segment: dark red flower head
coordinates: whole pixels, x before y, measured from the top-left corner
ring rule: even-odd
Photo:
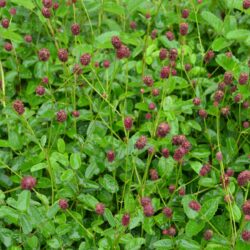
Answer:
[[[121,48],[122,44],[122,43],[119,37],[118,36],[114,36],[111,38],[111,42],[114,48],[117,49]]]
[[[37,95],[41,96],[44,95],[45,91],[45,88],[43,86],[39,85],[35,88],[37,89],[35,90]]]
[[[102,203],[97,203],[95,209],[96,213],[99,215],[103,215],[105,210],[105,205]]]
[[[49,8],[51,8],[53,4],[52,0],[43,0],[42,2],[44,7]]]
[[[211,239],[213,235],[213,231],[208,229],[208,230],[205,231],[203,235],[204,239],[208,241],[209,240]]]
[[[130,130],[132,128],[133,124],[133,119],[130,117],[125,117],[124,122],[124,128],[125,126],[126,130]]]
[[[37,183],[36,178],[35,178],[32,176],[26,176],[22,178],[21,183],[21,188],[26,190],[30,190],[34,188],[36,184]]]
[[[150,168],[150,177],[152,181],[156,180],[160,177],[158,177],[158,173],[157,170],[152,168],[151,170]]]
[[[182,18],[186,19],[187,17],[188,19],[189,14],[189,10],[187,9],[183,9],[182,12]]]
[[[57,121],[59,122],[63,122],[67,120],[67,113],[63,110],[61,110],[57,112]]]
[[[122,225],[126,227],[127,226],[129,225],[130,219],[130,215],[127,213],[125,213],[122,218]]]
[[[90,62],[91,58],[91,55],[88,53],[83,54],[80,58],[80,61],[83,66],[87,66]]]
[[[40,61],[45,61],[49,60],[50,54],[49,50],[47,48],[43,48],[41,49],[40,49],[38,53],[38,58],[39,56]]]
[[[244,0],[242,5],[244,10],[245,8],[246,10],[250,8],[250,0]]]
[[[137,140],[135,144],[135,147],[138,149],[142,149],[146,146],[147,142],[147,137],[142,135],[143,136],[140,136]]]
[[[6,0],[0,0],[0,8],[2,8],[6,6]]]
[[[186,23],[181,23],[179,29],[180,34],[183,36],[185,36],[188,32],[188,24]]]
[[[17,100],[13,102],[13,107],[16,112],[20,115],[22,115],[25,111],[24,105],[22,101],[18,100]]]
[[[2,19],[1,23],[3,28],[7,29],[9,26],[9,20],[7,18],[3,18],[5,19]]]
[[[122,46],[120,48],[116,50],[116,55],[118,59],[128,58],[130,55],[130,51],[128,47],[124,45],[120,45]]]
[[[58,57],[61,62],[66,62],[68,59],[68,53],[66,49],[62,49],[62,48],[58,50]]]
[[[74,24],[72,24],[71,27],[71,31],[74,36],[76,36],[80,34],[80,25],[76,23]]]
[[[192,210],[197,211],[199,211],[201,208],[201,206],[197,201],[193,200],[189,202],[189,206]]]
[[[250,180],[250,170],[245,170],[241,172],[238,176],[237,181],[239,186],[245,186]]]
[[[245,230],[241,233],[243,234],[241,235],[243,240],[249,242],[250,242],[250,231],[249,230]]]
[[[42,10],[42,15],[46,18],[50,18],[51,16],[51,12],[49,8],[43,7]]]
[[[154,81],[151,76],[144,76],[143,79],[144,84],[150,87],[153,85]]]
[[[242,207],[243,213],[246,215],[250,215],[250,200],[246,200],[248,201],[245,201]]]
[[[109,162],[113,162],[115,158],[115,152],[113,150],[109,150],[106,155]]]
[[[160,123],[157,129],[157,136],[162,138],[166,136],[170,131],[170,127],[169,124],[168,124],[164,122],[163,122],[161,123]]]
[[[173,210],[171,208],[167,207],[166,207],[164,208],[163,209],[163,213],[167,218],[171,218],[173,214]]]
[[[68,201],[65,199],[60,199],[59,202],[59,207],[64,210],[66,210],[67,209],[69,205],[68,206]]]
[[[174,32],[169,31],[167,33],[166,31],[166,36],[169,41],[171,41],[175,39],[175,37],[173,33]]]

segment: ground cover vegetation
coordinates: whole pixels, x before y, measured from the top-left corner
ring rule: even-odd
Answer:
[[[0,171],[0,248],[13,250],[26,249],[59,249],[102,250],[117,249],[134,250],[138,249],[219,250],[246,250],[250,248],[250,199],[249,194],[250,178],[249,109],[250,93],[249,78],[250,56],[250,0],[244,0],[151,0],[0,0]]]

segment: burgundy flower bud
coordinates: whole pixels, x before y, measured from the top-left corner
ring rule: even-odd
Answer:
[[[224,81],[226,85],[230,85],[233,81],[233,76],[231,72],[225,72],[224,75]]]
[[[151,199],[148,197],[142,197],[140,201],[140,202],[143,207],[149,204],[151,204]]]
[[[21,188],[25,190],[30,190],[34,188],[36,184],[37,183],[36,178],[35,178],[32,176],[26,176],[22,178],[21,183]]]
[[[200,170],[199,174],[201,175],[199,176],[204,176],[208,174],[211,170],[211,166],[209,164],[205,164],[205,166],[204,164]]]
[[[42,10],[42,15],[46,18],[50,18],[51,16],[51,12],[49,8],[43,7]]]
[[[41,96],[44,95],[45,91],[45,88],[43,86],[39,85],[37,86],[35,91],[37,95]]]
[[[159,177],[158,178],[158,174],[157,170],[152,168],[151,170],[150,168],[150,172],[149,172],[151,180],[153,181],[158,179]]]
[[[178,53],[177,49],[173,48],[169,50],[171,51],[170,52],[169,57],[170,61],[175,61],[177,59],[178,55]]]
[[[30,35],[25,35],[24,39],[27,43],[31,43],[32,41],[32,36]]]
[[[42,80],[43,85],[44,84],[48,84],[49,80],[48,77],[43,77]]]
[[[219,102],[223,99],[224,95],[224,92],[220,90],[218,90],[215,92],[214,99],[215,101]]]
[[[162,68],[160,73],[160,77],[163,79],[166,78],[170,78],[169,77],[171,71],[171,68],[169,66],[165,66],[163,67]]]
[[[237,181],[239,186],[245,186],[250,180],[250,170],[245,170],[241,172],[238,176]]]
[[[119,37],[117,36],[113,36],[111,39],[112,44],[115,49],[117,49],[121,48],[122,44],[122,43]]]
[[[221,184],[222,182],[222,187],[225,188],[229,185],[230,181],[230,180],[229,176],[225,174],[226,175],[221,175],[220,178]]]
[[[99,68],[99,62],[95,62],[94,64],[95,68]]]
[[[170,184],[168,189],[171,194],[174,193],[174,192],[176,188],[177,187],[173,184]]]
[[[116,50],[116,55],[118,59],[128,58],[130,55],[130,51],[128,47],[124,45],[120,45],[122,46],[120,48]]]
[[[9,11],[9,13],[13,16],[17,15],[16,14],[16,8],[11,8]]]
[[[247,9],[246,10],[250,8],[250,0],[244,0],[243,3],[242,7],[243,5],[243,9]]]
[[[142,136],[138,138],[135,144],[135,147],[138,149],[142,149],[146,146],[147,142],[147,137],[146,136]]]
[[[66,62],[68,59],[68,53],[66,49],[59,49],[58,52],[58,57],[61,62]]]
[[[176,234],[176,228],[172,226],[168,229],[168,235],[172,237],[174,237]]]
[[[191,64],[187,63],[186,65],[185,63],[185,69],[187,72],[191,70],[192,68]]]
[[[159,124],[157,130],[157,136],[162,138],[166,136],[169,132],[170,131],[170,127],[167,123],[163,122]]]
[[[244,218],[245,221],[250,221],[250,215],[245,215]]]
[[[151,17],[151,15],[148,11],[145,15],[146,19],[150,19]]]
[[[209,240],[213,237],[213,231],[208,229],[208,230],[205,231],[203,235],[204,239],[208,241]]]
[[[130,130],[132,128],[133,124],[133,119],[130,117],[125,117],[124,122],[124,128],[125,126],[126,130]]]
[[[96,213],[99,215],[103,215],[105,210],[105,205],[102,203],[97,203],[95,209]]]
[[[42,2],[45,8],[46,7],[47,8],[51,8],[53,4],[52,0],[43,0]]]
[[[157,36],[158,31],[155,29],[151,32],[151,37],[153,41]]]
[[[80,112],[76,110],[75,110],[71,112],[72,116],[74,116],[76,118],[80,116]]]
[[[59,8],[59,3],[57,2],[56,1],[53,5],[53,9],[56,10]]]
[[[182,147],[177,148],[174,152],[174,155],[173,156],[174,160],[178,161],[178,162],[182,160],[182,159],[186,153],[186,150]]]
[[[44,62],[49,60],[50,54],[49,50],[47,48],[43,48],[39,50],[38,55],[40,61],[44,61]]]
[[[73,68],[73,73],[77,75],[78,75],[82,74],[82,70],[80,65],[79,64],[75,64]]]
[[[221,114],[225,116],[228,116],[230,113],[230,107],[226,106],[226,107],[221,108]]]
[[[242,124],[245,129],[249,128],[250,123],[248,121],[244,121]]]
[[[137,26],[136,22],[132,21],[130,23],[130,27],[133,31],[134,30],[138,27]]]
[[[168,158],[169,156],[169,150],[166,148],[164,148],[161,150],[163,157]]]
[[[248,201],[245,201],[242,207],[243,213],[246,215],[250,215],[250,200],[246,200]]]
[[[220,151],[216,153],[216,158],[219,162],[223,160],[223,158],[222,151],[221,153]]]
[[[163,60],[167,58],[168,56],[168,50],[164,48],[161,48],[159,54],[160,61],[161,60]]]
[[[103,63],[103,67],[105,68],[109,68],[110,66],[110,61],[108,60],[104,60]]]
[[[63,122],[67,120],[67,113],[63,110],[61,110],[57,112],[57,121],[59,122]]]
[[[148,154],[151,155],[155,153],[155,151],[154,147],[149,147],[148,150]],[[157,178],[158,180],[158,177]]]
[[[230,89],[230,93],[232,93],[236,92],[238,88],[237,87],[236,85],[232,85]]]
[[[122,218],[122,225],[126,227],[127,226],[129,225],[130,219],[130,215],[127,213],[125,213]]]
[[[179,190],[179,194],[180,196],[184,196],[186,192],[184,187],[181,187]]]
[[[7,41],[4,45],[5,50],[7,51],[11,51],[13,48],[12,44],[8,42]]]
[[[89,65],[91,59],[91,55],[88,53],[83,54],[80,58],[80,61],[83,66],[85,66]]]
[[[173,212],[171,208],[167,207],[166,207],[164,208],[163,209],[163,213],[167,218],[171,218],[173,214]]]
[[[185,135],[176,135],[172,137],[172,144],[175,145],[181,145],[187,140]]]
[[[201,208],[201,206],[197,201],[193,200],[189,202],[189,206],[192,210],[197,211],[199,211]]]
[[[168,229],[164,229],[163,231],[162,229],[162,234],[164,235],[168,235]]]
[[[175,39],[175,37],[173,33],[174,32],[169,31],[167,33],[166,31],[166,36],[169,41],[171,41]]]
[[[241,235],[243,240],[249,242],[250,242],[250,231],[248,230],[244,230]]]
[[[6,6],[6,0],[0,0],[0,8],[2,8]]]
[[[232,56],[232,52],[230,51],[226,52],[225,55],[229,58],[233,57]]]
[[[202,103],[201,102],[200,98],[196,97],[193,99],[193,104],[197,106],[198,106]]]
[[[72,24],[71,29],[72,34],[75,36],[79,35],[80,33],[80,25],[76,23],[74,24]]]
[[[171,72],[172,75],[175,76],[177,75],[177,70],[176,69],[172,69]]]
[[[24,106],[22,102],[23,101],[17,100],[13,102],[13,107],[16,112],[20,115],[22,115],[25,111]]]
[[[207,113],[204,109],[200,109],[198,112],[199,116],[204,119],[207,118]]]
[[[1,23],[3,28],[7,29],[9,26],[9,20],[7,18],[3,18],[5,19],[2,19]]]
[[[154,110],[156,107],[157,106],[153,103],[149,103],[148,107],[150,111],[151,110]]]
[[[234,174],[234,170],[229,168],[229,169],[226,170],[226,175],[230,177],[232,177]]]
[[[239,81],[238,79],[239,84],[243,85],[247,83],[248,81],[248,77],[249,79],[248,73],[246,73],[242,72],[239,77]]]
[[[145,115],[145,119],[148,120],[149,120],[153,117],[152,116],[150,113],[146,113]]]
[[[185,36],[188,32],[188,24],[186,23],[181,23],[179,29],[180,34],[183,36]]]
[[[66,210],[67,209],[69,205],[68,206],[68,201],[65,199],[60,199],[59,202],[59,207],[64,210]]]
[[[206,54],[204,58],[205,63],[209,63],[214,57],[215,55],[213,51],[211,50],[209,50]]]
[[[106,155],[107,157],[108,162],[113,162],[115,158],[115,152],[113,150],[109,150]]]
[[[225,90],[226,86],[227,85],[223,82],[221,82],[220,84],[219,82],[218,89],[218,90],[222,90],[221,91]]]
[[[143,207],[144,213],[144,214],[146,217],[150,217],[154,215],[154,209],[151,203],[149,204],[148,204]]]
[[[158,96],[160,92],[161,91],[157,88],[153,88],[155,89],[152,89],[152,95],[154,96]]]
[[[244,109],[248,109],[249,105],[249,102],[248,101],[244,101],[242,105]]]
[[[242,99],[242,95],[240,93],[238,94],[234,97],[234,101],[235,103],[239,103]]]
[[[150,87],[153,85],[154,81],[151,76],[144,76],[143,79],[144,84]]]
[[[189,14],[189,10],[187,9],[183,9],[182,12],[182,18],[186,19],[187,17],[188,19]]]

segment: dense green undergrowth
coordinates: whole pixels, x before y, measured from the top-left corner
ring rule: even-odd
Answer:
[[[250,56],[250,0],[193,0],[187,1],[145,0],[0,0],[0,86],[0,249],[59,249],[102,250],[117,249],[134,250],[138,249],[223,250],[235,249],[246,250],[250,248],[250,200],[249,196],[250,170],[249,106],[250,96],[249,78]]]

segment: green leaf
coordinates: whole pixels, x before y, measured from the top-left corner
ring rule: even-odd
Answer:
[[[37,249],[38,243],[38,238],[34,235],[32,236],[27,238],[27,243],[31,249]]]
[[[24,190],[18,195],[17,208],[20,211],[27,211],[28,207],[29,209],[30,204],[31,192],[28,190]]]
[[[13,244],[12,235],[12,231],[8,229],[4,228],[0,228],[0,240],[5,246],[5,247],[9,249],[9,246],[10,248]]]
[[[187,223],[185,228],[186,234],[188,237],[192,237],[196,235],[204,228],[205,224],[205,222],[200,220],[189,220],[188,223]]]
[[[234,203],[232,205],[232,211],[234,218],[235,221],[238,222],[240,221],[241,217],[241,209],[236,205],[238,204]],[[230,213],[230,209],[228,204],[227,208]]]
[[[63,174],[62,174],[60,179],[62,180],[60,181],[69,181],[73,179],[74,175],[74,171],[71,169],[69,169],[65,171],[64,170]]]
[[[48,210],[46,215],[47,215],[48,218],[53,218],[57,213],[60,209],[58,202],[57,200]]]
[[[33,172],[38,171],[42,169],[47,168],[47,163],[39,163],[31,167],[30,171]]]
[[[159,240],[153,243],[153,247],[156,249],[160,249],[158,250],[163,249],[161,250],[166,249],[173,249],[173,241],[170,239],[162,239],[164,240]]]
[[[201,250],[201,246],[195,241],[190,239],[181,239],[178,244],[179,247],[178,250]]]
[[[233,40],[246,40],[250,35],[250,31],[245,29],[239,29],[231,31],[226,34],[226,38],[230,40],[232,39]]]
[[[199,186],[209,187],[213,187],[216,183],[216,181],[214,179],[206,177],[202,177],[201,179],[200,177],[199,183],[198,181]]]
[[[201,215],[201,219],[203,219],[207,221],[211,220],[215,214],[218,209],[218,205],[219,205],[220,198],[213,198],[208,200],[203,204],[202,205],[201,212],[200,210]]]
[[[125,11],[123,7],[122,6],[117,4],[114,2],[109,2],[105,1],[103,7],[104,11],[119,15],[125,15]]]
[[[223,52],[223,54],[219,54],[216,58],[216,62],[222,67],[226,70],[224,71],[232,71],[235,75],[238,71],[239,73],[239,62],[236,58],[232,57],[231,58],[227,57]]]
[[[201,131],[202,130],[200,124],[194,120],[189,120],[187,123],[189,126],[196,130]]]
[[[8,39],[15,42],[23,42],[23,37],[19,35],[19,34],[9,30],[6,30],[2,28],[0,28],[0,36],[5,39]]]
[[[194,198],[194,197],[190,195],[187,195],[183,197],[181,202],[183,206],[185,214],[189,217],[187,218],[194,219],[199,216],[199,213],[196,211],[192,210],[189,206],[189,202],[195,199]]]
[[[80,153],[73,153],[72,155],[71,153],[70,160],[70,164],[73,169],[75,169],[75,170],[80,168],[81,166],[81,158]]]
[[[200,170],[202,167],[203,166],[201,162],[195,161],[196,162],[190,161],[190,165],[193,170],[198,174],[199,174]]]
[[[20,217],[20,224],[22,228],[24,234],[29,234],[32,230],[32,225],[30,221],[30,218],[25,214],[21,214]]]
[[[212,13],[208,11],[203,11],[201,14],[202,18],[211,26],[215,29],[217,33],[221,33],[223,25],[222,19],[221,21],[217,16]]]
[[[1,219],[5,219],[11,222],[12,223],[17,224],[18,222],[18,217],[19,219],[17,212],[12,208],[5,206],[1,206],[0,209],[0,217]]]
[[[113,216],[112,212],[107,208],[105,208],[104,215],[105,219],[107,220],[111,227],[115,227],[116,223],[115,218]]]
[[[79,201],[83,203],[88,207],[92,209],[94,209],[96,205],[98,202],[98,200],[93,196],[89,194],[80,194],[77,198]]]
[[[219,51],[230,46],[233,43],[229,41],[228,41],[224,38],[222,37],[218,37],[220,38],[215,39],[212,44],[212,49],[215,51]]]
[[[16,5],[25,7],[26,9],[33,10],[35,8],[35,4],[34,6],[33,1],[21,0],[11,0],[11,2],[16,4]]]
[[[111,175],[105,174],[104,177],[99,180],[99,182],[108,192],[115,193],[119,190],[119,187],[117,183],[116,179],[114,179]]]
[[[172,157],[167,158],[167,159],[163,157],[161,157],[158,163],[158,168],[157,166],[159,174],[162,177],[167,177],[171,176],[172,173],[174,168],[175,162]]]
[[[59,138],[57,142],[57,146],[58,150],[60,153],[64,153],[65,151],[65,143],[63,139],[61,138]]]

